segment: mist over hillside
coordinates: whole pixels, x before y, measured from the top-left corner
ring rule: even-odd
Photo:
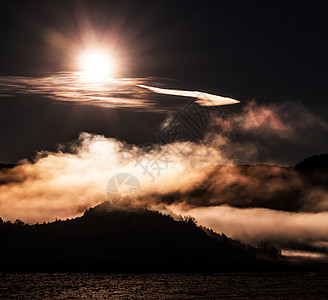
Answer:
[[[135,272],[139,273],[150,272],[215,272],[226,271],[257,270],[265,266],[256,259],[258,255],[264,255],[273,263],[279,255],[279,250],[273,247],[258,249],[215,233],[211,230],[198,227],[191,218],[177,221],[170,217],[156,212],[143,209],[130,209],[114,207],[107,202],[85,212],[82,217],[64,221],[59,220],[51,223],[28,225],[18,221],[14,223],[0,221],[0,235],[1,241],[0,256],[1,262],[0,271],[55,272]]]
[[[281,260],[280,249],[288,249],[294,251],[308,251],[322,255],[327,254],[325,222],[321,222],[315,226],[311,225],[311,219],[320,218],[324,220],[327,209],[325,202],[328,186],[328,154],[323,154],[307,158],[293,167],[264,165],[214,166],[203,180],[181,191],[158,194],[154,192],[136,199],[134,204],[119,207],[107,202],[89,209],[80,217],[52,222],[30,225],[18,220],[12,223],[2,216],[0,223],[0,242],[1,271],[33,271],[120,272],[211,272],[286,268],[286,263]],[[1,165],[2,173],[2,185],[10,184],[15,177],[6,176],[15,169],[15,165]],[[171,216],[160,214],[164,206]],[[302,226],[297,224],[298,215],[302,216]],[[246,218],[244,214],[250,214],[253,219]],[[196,218],[188,217],[189,213]],[[178,208],[182,212],[180,217]]]

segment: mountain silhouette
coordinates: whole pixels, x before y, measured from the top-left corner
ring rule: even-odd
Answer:
[[[321,172],[328,173],[328,154],[322,154],[320,155],[315,155],[307,158],[295,165],[295,169],[299,171],[304,173],[309,172],[313,173],[314,172]]]
[[[33,225],[28,225],[18,220],[13,223],[0,221],[0,235],[1,239],[0,258],[1,262],[0,271],[57,272],[138,272],[213,272],[239,270],[246,270],[253,267],[257,264],[256,256],[258,249],[228,238],[224,235],[217,234],[210,230],[198,227],[191,218],[176,222],[172,217],[156,212],[143,209],[133,209],[115,208],[106,202],[85,212],[83,216],[74,219]],[[278,250],[272,247],[264,252],[273,259],[278,255]]]
[[[12,168],[16,166],[16,164],[0,164],[0,170],[4,169],[8,169]]]
[[[303,175],[304,180],[308,182],[314,186],[318,186],[325,189],[328,187],[328,154],[320,154],[322,155],[317,155],[309,157],[305,159],[294,167],[297,171]]]

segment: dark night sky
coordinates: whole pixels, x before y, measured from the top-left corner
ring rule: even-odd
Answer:
[[[78,43],[83,32],[86,20],[96,33],[98,39],[110,39],[125,65],[121,76],[134,77],[149,76],[176,80],[180,88],[200,90],[237,99],[245,102],[255,99],[261,103],[266,103],[290,100],[303,103],[306,107],[327,117],[328,113],[326,102],[326,85],[328,66],[327,20],[325,8],[318,2],[282,1],[93,1],[1,1],[0,19],[1,24],[0,75],[33,75],[45,72],[71,70],[68,46],[50,44],[46,37],[48,32],[58,32],[68,40]],[[136,143],[145,142],[151,138],[157,127],[166,115],[162,113],[135,112],[121,109],[108,109],[47,101],[37,96],[0,97],[0,139],[1,143],[0,162],[11,162],[30,156],[37,150],[53,150],[56,144],[71,141],[82,131],[94,132]]]

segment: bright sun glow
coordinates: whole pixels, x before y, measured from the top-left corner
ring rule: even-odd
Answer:
[[[79,57],[78,63],[80,68],[84,75],[90,79],[98,81],[104,80],[110,76],[114,71],[114,64],[112,60],[107,56],[103,53],[95,51],[84,51]]]

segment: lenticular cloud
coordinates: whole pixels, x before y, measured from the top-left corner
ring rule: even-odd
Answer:
[[[182,90],[166,89],[160,88],[144,85],[138,85],[138,87],[144,88],[154,92],[156,93],[168,95],[179,96],[195,98],[197,103],[202,106],[215,106],[230,105],[238,103],[240,103],[240,101],[230,98],[206,93],[197,91],[188,91]]]

